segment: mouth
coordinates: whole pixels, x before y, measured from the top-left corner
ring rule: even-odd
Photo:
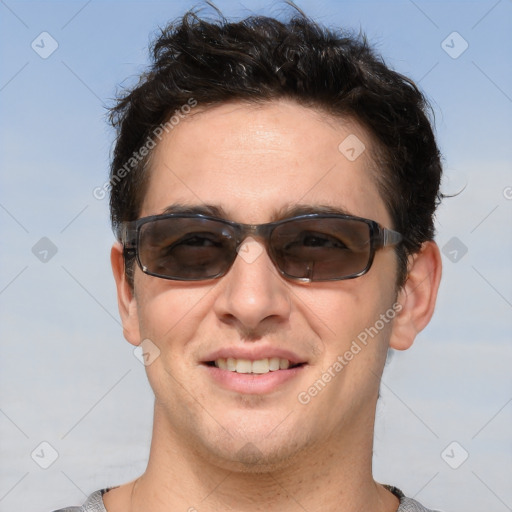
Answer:
[[[273,357],[253,360],[242,358],[219,358],[213,361],[206,362],[207,366],[214,367],[230,372],[235,372],[241,374],[252,374],[261,375],[282,370],[287,370],[299,367],[304,365],[304,363],[294,363],[285,358]]]
[[[226,353],[212,354],[211,359],[203,362],[202,366],[207,372],[208,378],[221,387],[232,392],[245,395],[269,395],[275,392],[288,389],[300,377],[308,363],[293,354],[280,353],[276,354],[275,350],[266,357],[261,357],[265,354],[237,354],[240,357],[233,357]]]

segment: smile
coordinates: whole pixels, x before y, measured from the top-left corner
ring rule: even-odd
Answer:
[[[286,370],[299,365],[293,365],[288,359],[276,357],[267,358],[252,360],[241,358],[237,359],[233,358],[218,358],[213,363],[214,366],[222,370],[245,374],[264,374],[280,370]]]

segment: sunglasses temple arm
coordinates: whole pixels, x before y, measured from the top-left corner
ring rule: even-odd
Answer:
[[[123,246],[125,250],[135,249],[136,245],[137,232],[135,227],[131,223],[125,222],[120,225],[117,231],[117,237]]]
[[[381,228],[380,240],[382,247],[395,245],[399,243],[403,240],[403,235],[395,231],[385,228]]]

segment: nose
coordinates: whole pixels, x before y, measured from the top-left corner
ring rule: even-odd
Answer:
[[[270,259],[264,246],[250,236],[239,246],[237,258],[228,273],[222,278],[224,282],[215,304],[215,312],[222,321],[235,325],[244,332],[255,332],[265,324],[284,322],[289,318],[291,307],[289,286],[280,275]]]

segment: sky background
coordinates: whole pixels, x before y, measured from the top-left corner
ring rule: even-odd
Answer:
[[[105,121],[106,106],[111,105],[119,86],[130,86],[148,62],[148,43],[158,28],[200,2],[33,1],[0,1],[0,229],[2,234],[0,273],[0,510],[46,511],[82,502],[91,491],[130,480],[144,471],[150,440],[152,397],[142,365],[122,337],[108,255],[113,239],[109,224],[107,199],[97,200],[92,191],[107,180],[109,155],[114,134]],[[408,352],[393,353],[385,371],[377,413],[374,466],[376,479],[399,487],[428,506],[447,512],[512,511],[512,272],[510,262],[512,251],[512,0],[460,2],[414,0],[370,2],[299,0],[296,4],[317,21],[331,26],[363,31],[392,68],[415,79],[432,103],[445,169],[443,192],[460,194],[443,202],[437,217],[437,240],[443,252],[444,274],[435,317]],[[281,16],[289,9],[279,1],[216,1],[216,5],[231,19],[254,13]]]

